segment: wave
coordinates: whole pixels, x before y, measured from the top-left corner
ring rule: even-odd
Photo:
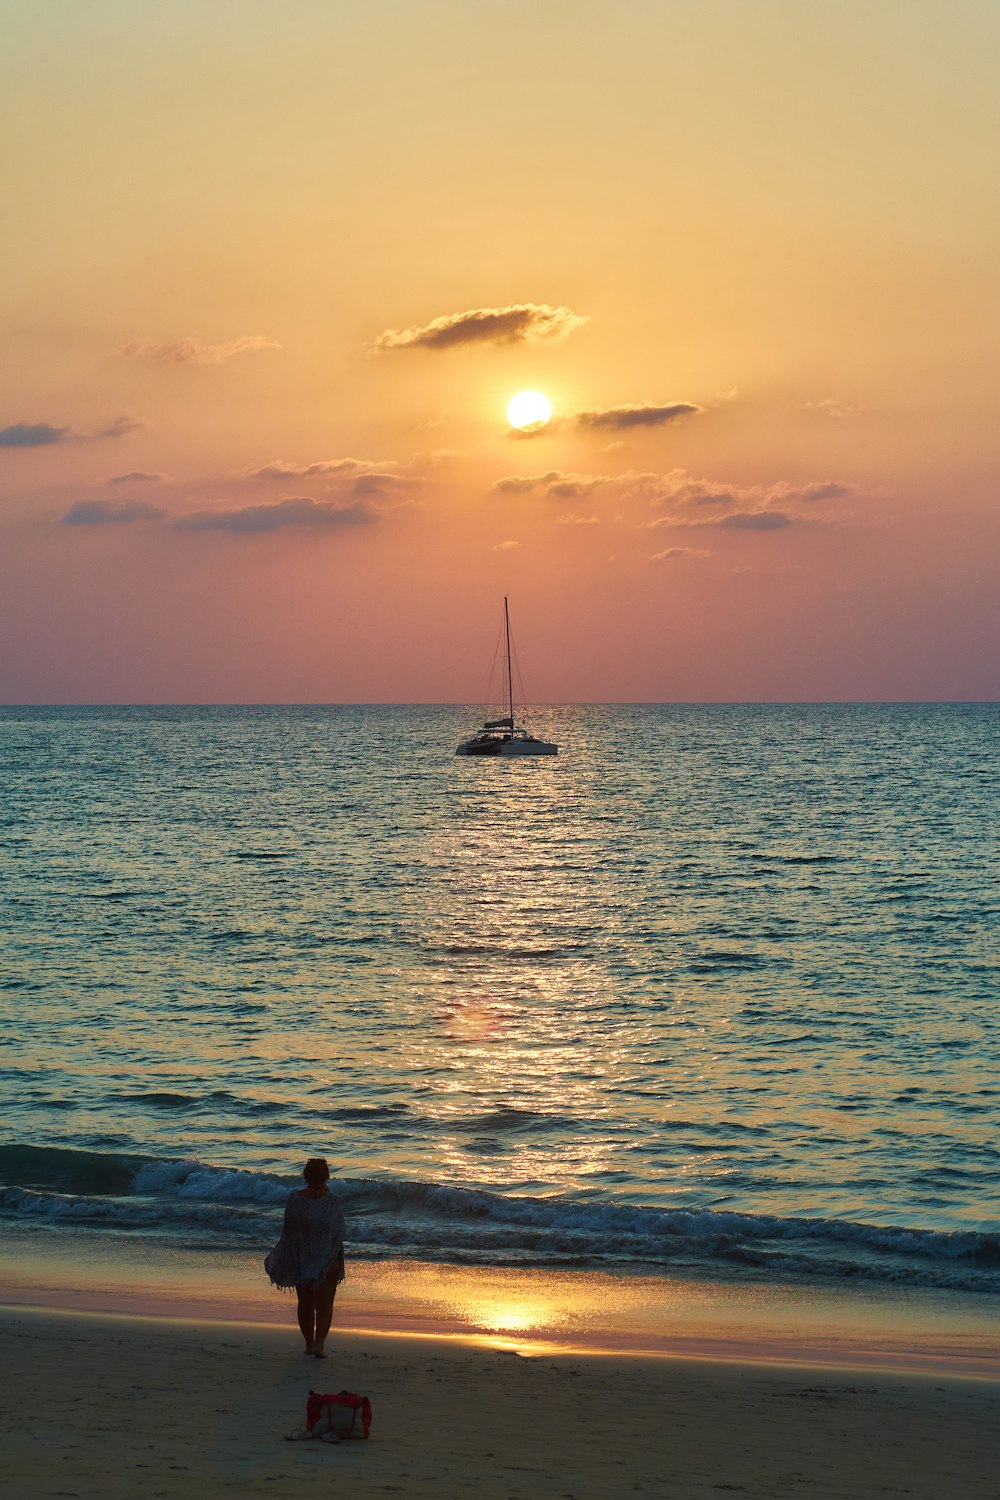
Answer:
[[[364,1257],[416,1257],[446,1261],[622,1268],[698,1274],[844,1278],[1000,1293],[1000,1233],[974,1230],[945,1231],[820,1218],[790,1218],[703,1208],[660,1208],[591,1198],[533,1197],[433,1183],[392,1179],[344,1178],[330,1184],[345,1205],[351,1253]],[[60,1227],[108,1227],[133,1232],[174,1235],[215,1248],[266,1245],[278,1234],[282,1207],[298,1178],[209,1165],[192,1158],[179,1160],[18,1145],[0,1146],[0,1215]]]

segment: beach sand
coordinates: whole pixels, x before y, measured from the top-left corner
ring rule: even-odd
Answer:
[[[1000,1384],[984,1379],[731,1361],[568,1353],[524,1355],[444,1337],[332,1333],[327,1361],[306,1359],[291,1328],[7,1307],[0,1314],[0,1377],[5,1395],[3,1466],[6,1493],[14,1497],[167,1497],[276,1496],[339,1492],[358,1500],[476,1495],[479,1500],[601,1500],[610,1496],[695,1500],[723,1497],[924,1497],[928,1500],[992,1500],[1000,1491]],[[288,1443],[282,1435],[302,1424],[309,1388],[369,1394],[375,1409],[371,1441]]]

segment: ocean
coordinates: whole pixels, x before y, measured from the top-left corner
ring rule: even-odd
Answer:
[[[560,705],[533,710],[530,727],[561,744],[558,758],[535,760],[456,759],[453,748],[480,721],[477,709],[409,706],[0,708],[0,1087],[0,1217],[63,1238],[109,1232],[206,1250],[268,1248],[304,1157],[327,1155],[346,1210],[350,1257],[736,1278],[1000,1292],[1000,1041],[997,705]]]

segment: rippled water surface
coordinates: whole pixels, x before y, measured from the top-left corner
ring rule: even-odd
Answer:
[[[565,707],[536,711],[532,726],[561,742],[557,759],[495,762],[453,757],[477,715],[454,708],[0,709],[3,1149],[7,1212],[85,1222],[121,1221],[252,1234],[304,1154],[326,1153],[355,1207],[353,1234],[371,1250],[585,1260],[617,1253],[639,1262],[714,1255],[765,1265],[770,1257],[905,1274],[997,1279],[1000,1093],[998,999],[997,707],[985,705]]]

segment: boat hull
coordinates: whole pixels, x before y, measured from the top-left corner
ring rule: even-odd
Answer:
[[[478,738],[474,737],[458,745],[455,754],[462,756],[491,757],[528,757],[557,755],[558,745],[536,739],[514,738]]]
[[[500,752],[502,756],[529,756],[556,755],[559,749],[556,745],[542,741],[527,742],[512,741],[503,743]]]

